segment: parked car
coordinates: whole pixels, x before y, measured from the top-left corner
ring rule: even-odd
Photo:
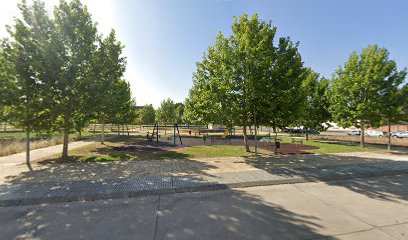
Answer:
[[[366,136],[381,137],[385,136],[384,135],[382,131],[372,130],[367,130],[365,133]]]
[[[347,135],[353,136],[357,136],[361,135],[361,131],[359,130],[352,130],[352,131],[347,133]]]
[[[403,131],[405,132],[398,132],[394,134],[394,137],[401,138],[408,138],[408,131]]]
[[[298,134],[302,134],[306,133],[306,131],[305,129],[296,128],[298,129],[290,128],[285,128],[284,131],[286,133]],[[320,135],[320,132],[314,129],[310,129],[308,130],[307,131],[310,134],[316,135]]]

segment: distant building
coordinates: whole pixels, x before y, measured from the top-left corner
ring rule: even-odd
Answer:
[[[408,125],[391,125],[391,132],[406,131],[408,131]],[[385,132],[388,132],[388,125],[384,125],[378,128],[368,128],[370,129],[377,130]]]
[[[323,123],[324,127],[328,127],[327,130],[328,131],[350,131],[358,129],[358,128],[354,126],[348,127],[350,128],[346,128],[340,127],[337,123],[331,122],[327,123],[329,124],[324,124]]]

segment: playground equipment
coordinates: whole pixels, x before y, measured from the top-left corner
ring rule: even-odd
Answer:
[[[291,140],[292,144],[296,144],[296,152],[299,153],[300,153],[298,145],[301,144],[299,145],[303,145],[303,138],[299,138],[293,137]]]
[[[178,124],[176,123],[174,124],[173,139],[173,144],[176,145],[176,130],[177,128],[177,133],[179,137],[180,143],[182,146],[182,141],[180,133],[178,126]]]
[[[156,139],[156,143],[158,144],[159,140],[161,137],[159,134],[159,127],[168,127],[166,126],[159,126],[157,122],[154,125],[152,133],[150,135],[149,131],[148,131],[146,136],[148,141],[151,142],[154,140],[152,139]],[[173,144],[176,145],[176,131],[177,129],[177,134],[179,138],[181,146],[182,144],[182,139],[180,133],[179,128],[177,123],[175,123],[173,127]],[[167,140],[171,140],[170,136]]]
[[[261,142],[265,142],[269,143],[274,142],[274,151],[275,155],[277,154],[277,150],[281,147],[281,141],[283,140],[275,137],[270,138],[272,137],[264,137],[259,141]]]
[[[231,144],[231,138],[228,138],[229,133],[230,133],[228,129],[226,129],[223,134],[219,137],[211,137],[211,145],[212,145],[216,142],[214,141],[220,140],[225,141],[227,143]]]

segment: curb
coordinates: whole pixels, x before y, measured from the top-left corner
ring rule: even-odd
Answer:
[[[83,195],[63,196],[54,196],[36,197],[20,199],[12,199],[0,200],[0,207],[22,206],[33,205],[59,203],[102,200],[111,199],[123,199],[166,194],[170,194],[192,192],[201,192],[221,190],[235,188],[242,188],[262,186],[267,186],[289,184],[305,183],[312,182],[323,182],[347,180],[359,178],[365,178],[385,176],[408,174],[408,169],[403,170],[392,170],[377,172],[360,173],[356,174],[339,175],[327,177],[309,177],[305,178],[301,177],[275,180],[255,181],[251,181],[231,183],[221,184],[223,183],[212,183],[195,186],[174,188],[168,188],[148,190],[128,191],[108,191],[104,193],[93,193]]]

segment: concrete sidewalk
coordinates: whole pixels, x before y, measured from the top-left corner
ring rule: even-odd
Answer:
[[[405,186],[408,182],[408,175],[398,175],[326,182],[239,188],[213,191],[155,195],[135,198],[113,199],[50,204],[31,205],[0,208],[1,239],[98,239],[102,240],[137,239],[165,239],[190,240],[194,239],[275,240],[309,240],[313,239],[338,240],[406,240],[408,235],[408,190]]]
[[[6,184],[0,185],[0,206],[32,205],[33,204],[63,202],[136,197],[146,195],[152,195],[179,192],[204,191],[229,188],[298,183],[320,181],[329,181],[345,179],[349,179],[404,174],[408,174],[408,161],[391,161],[389,162],[382,162],[347,164],[331,166],[323,166],[294,168],[276,167],[265,170],[257,168],[253,168],[249,170],[232,172],[198,173],[187,175],[161,175],[139,176],[127,178],[108,178],[96,180],[65,181],[43,182],[31,182],[12,184]]]

